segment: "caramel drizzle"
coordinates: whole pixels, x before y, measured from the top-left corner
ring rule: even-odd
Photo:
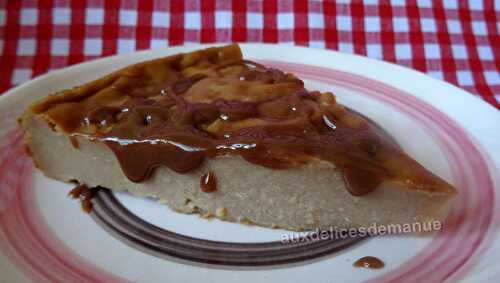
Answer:
[[[217,191],[217,178],[214,172],[209,172],[205,174],[200,178],[200,186],[202,191],[206,193],[209,193]]]
[[[134,107],[128,107],[129,112],[102,138],[115,153],[125,174],[131,181],[140,182],[150,177],[156,167],[163,165],[179,173],[186,173],[200,166],[206,158],[228,154],[241,156],[248,162],[275,169],[284,169],[309,163],[308,155],[332,161],[343,170],[349,191],[354,195],[362,195],[371,192],[387,175],[386,170],[373,159],[383,143],[373,129],[365,125],[360,129],[351,128],[331,113],[325,110],[319,113],[315,121],[310,121],[301,116],[312,111],[302,99],[312,101],[316,98],[309,93],[297,94],[297,104],[290,106],[285,102],[281,104],[294,109],[285,121],[293,121],[288,125],[259,112],[260,104],[230,102],[220,100],[207,104],[189,104],[180,97],[171,95],[158,102],[136,101]],[[250,117],[261,117],[268,124],[214,133],[205,132],[200,125],[206,122],[212,122],[222,116],[227,120],[236,121]],[[180,110],[173,115],[165,109],[165,105]]]
[[[347,190],[353,195],[359,196],[370,193],[384,180],[394,178],[417,184],[425,184],[427,188],[447,186],[402,152],[381,129],[363,117],[336,103],[332,94],[306,91],[301,81],[289,74],[246,60],[233,60],[215,65],[216,76],[222,76],[222,69],[242,70],[236,79],[266,85],[282,84],[297,90],[285,89],[286,93],[259,101],[240,101],[215,98],[208,102],[193,102],[184,98],[192,87],[210,77],[199,72],[186,77],[177,74],[175,80],[148,87],[143,96],[140,95],[144,85],[116,87],[123,91],[118,94],[113,87],[100,95],[108,99],[127,99],[119,106],[101,106],[80,110],[85,112],[75,117],[82,117],[81,125],[94,128],[98,132],[89,137],[105,142],[115,154],[125,175],[133,182],[141,182],[149,178],[157,166],[165,166],[178,173],[186,173],[198,168],[206,159],[221,155],[236,155],[254,164],[275,169],[283,169],[302,166],[319,159],[330,162],[343,171]],[[133,78],[135,84],[141,80],[140,72],[136,71]],[[73,136],[89,134],[72,132]],[[57,120],[59,124],[64,124],[64,120]],[[67,109],[76,109],[74,104]],[[53,118],[69,117],[61,115]]]
[[[385,265],[385,263],[383,261],[376,257],[371,256],[367,256],[359,259],[355,262],[354,262],[353,266],[357,267],[373,269],[380,269],[384,267]]]

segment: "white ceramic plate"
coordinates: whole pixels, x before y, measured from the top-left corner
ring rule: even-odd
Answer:
[[[159,204],[148,200],[136,199],[125,194],[100,194],[96,211],[92,216],[82,213],[78,203],[66,196],[72,186],[43,177],[23,152],[16,120],[29,103],[49,93],[83,83],[134,62],[196,49],[201,46],[179,47],[115,56],[81,64],[50,73],[11,90],[0,97],[0,277],[2,282],[44,281],[53,282],[202,282],[338,282],[380,281],[430,282],[463,280],[472,282],[496,280],[500,275],[499,207],[500,183],[500,112],[461,89],[406,68],[361,57],[326,51],[286,46],[242,44],[245,57],[294,73],[305,80],[307,88],[333,91],[341,102],[373,119],[392,135],[408,153],[432,171],[455,185],[459,191],[459,197],[442,230],[425,236],[379,236],[355,242],[350,241],[306,244],[292,247],[278,243],[287,232],[213,220],[208,221],[193,215],[178,214]],[[364,256],[375,256],[387,263],[384,269],[361,269],[352,267],[353,261]]]

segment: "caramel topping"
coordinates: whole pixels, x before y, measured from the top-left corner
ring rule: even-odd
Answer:
[[[73,148],[78,149],[79,149],[79,143],[76,137],[74,136],[69,136],[69,138],[70,142],[73,147]]]
[[[90,213],[92,210],[92,200],[95,196],[99,188],[89,188],[85,185],[78,185],[70,191],[68,195],[73,198],[75,199],[79,199],[81,204],[82,210],[87,213]]]
[[[214,172],[208,172],[201,177],[200,182],[200,186],[202,191],[206,193],[209,193],[217,191],[217,178]]]
[[[367,256],[359,259],[355,262],[354,262],[353,266],[358,267],[374,269],[379,269],[384,267],[385,265],[383,261],[375,257],[371,256]]]
[[[200,166],[206,159],[221,155],[236,155],[252,163],[271,168],[280,169],[304,166],[322,160],[330,163],[343,171],[349,193],[359,196],[369,193],[385,180],[401,182],[426,190],[448,186],[406,155],[375,125],[360,115],[336,103],[335,98],[331,93],[310,92],[304,89],[303,82],[291,74],[243,60],[238,46],[233,45],[221,48],[213,48],[187,54],[183,54],[134,65],[105,78],[106,83],[98,81],[73,90],[78,94],[52,97],[34,108],[42,111],[46,118],[59,129],[74,135],[86,135],[105,142],[115,154],[125,174],[131,181],[140,182],[147,179],[159,165],[180,173],[188,172]],[[92,88],[93,84],[101,85],[100,89]]]

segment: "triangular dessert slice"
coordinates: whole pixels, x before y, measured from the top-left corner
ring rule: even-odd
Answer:
[[[443,218],[455,193],[454,188],[421,166],[403,151],[378,127],[368,119],[337,103],[333,94],[306,90],[302,81],[293,75],[243,59],[238,45],[228,45],[149,61],[130,66],[87,84],[51,95],[32,105],[20,120],[25,132],[25,141],[38,167],[49,177],[64,181],[74,180],[91,187],[100,186],[115,190],[129,191],[136,196],[158,198],[177,211],[210,214],[226,220],[294,230],[365,227],[376,223],[380,225],[435,221]]]

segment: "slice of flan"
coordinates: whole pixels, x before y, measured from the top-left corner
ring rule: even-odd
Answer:
[[[25,144],[39,169],[48,177],[67,182],[75,180],[90,187],[99,186],[119,191],[127,191],[139,197],[150,197],[160,200],[176,211],[212,215],[225,220],[295,230],[342,228],[358,228],[376,223],[381,225],[436,221],[443,220],[456,192],[452,186],[424,168],[409,156],[375,124],[363,116],[337,103],[334,94],[306,90],[302,81],[294,75],[244,59],[237,44],[175,55],[132,65],[86,84],[50,95],[30,106],[20,120],[24,133]]]

